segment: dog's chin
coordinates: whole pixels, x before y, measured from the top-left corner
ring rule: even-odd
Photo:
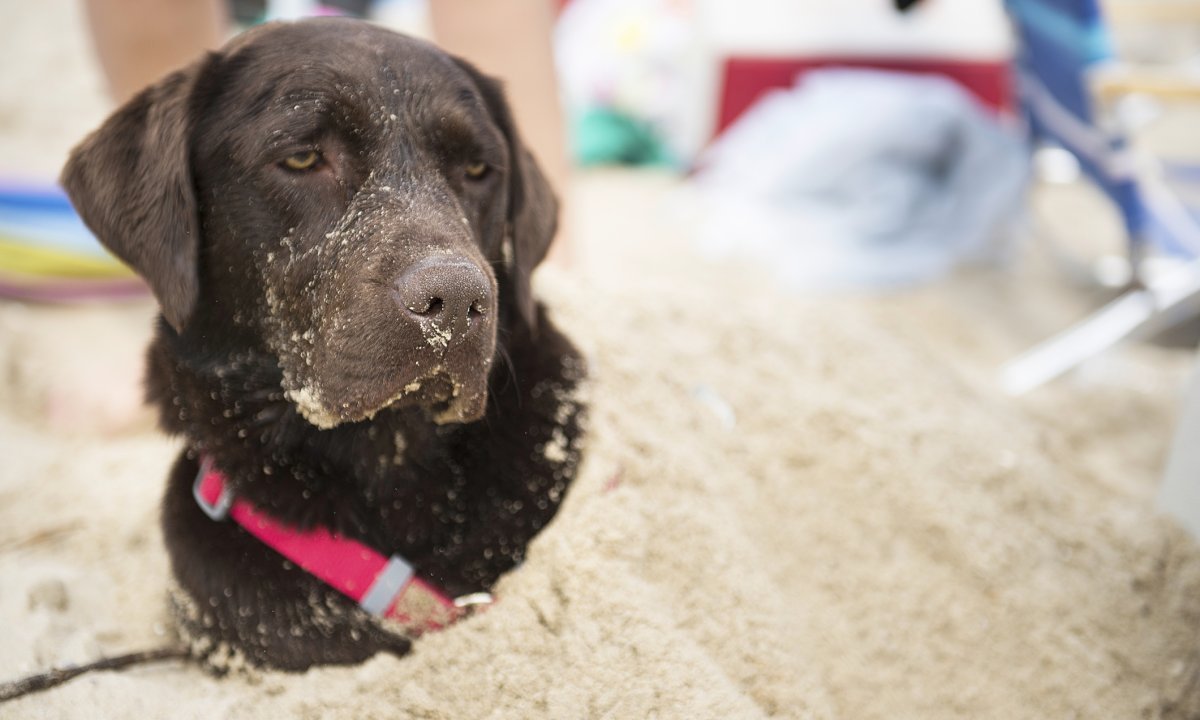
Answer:
[[[443,372],[439,372],[429,377],[406,384],[401,390],[376,411],[392,408],[418,407],[425,411],[430,420],[438,424],[463,423],[473,422],[482,419],[486,411],[487,401],[486,376],[474,383],[464,383]]]
[[[344,424],[370,420],[380,412],[389,409],[420,407],[435,424],[467,423],[483,419],[487,405],[487,372],[476,372],[466,379],[440,369],[416,379],[368,388],[345,387],[328,394],[315,385],[307,385],[286,393],[301,415],[311,424],[321,429],[329,429]]]

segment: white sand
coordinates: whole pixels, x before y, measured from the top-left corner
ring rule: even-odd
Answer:
[[[687,259],[661,205],[667,180],[615,173],[586,178],[577,197],[582,255],[575,278],[544,272],[539,284],[563,326],[590,355],[594,377],[587,462],[559,517],[535,542],[525,565],[502,581],[498,607],[418,643],[414,655],[294,675],[263,673],[217,680],[179,663],[89,676],[0,708],[0,718],[805,718],[1060,718],[1195,717],[1200,711],[1200,555],[1192,541],[1150,509],[1187,357],[1141,347],[1113,353],[1072,378],[1019,403],[994,394],[994,364],[1080,311],[1054,281],[1024,273],[1011,280],[979,276],[884,301],[804,301],[772,292],[750,269],[718,267]],[[175,446],[149,430],[145,415],[105,434],[84,430],[108,403],[73,418],[61,388],[112,387],[137,362],[151,312],[147,306],[67,311],[0,304],[0,680],[62,664],[166,643],[166,563],[156,520],[158,499]]]
[[[527,564],[504,580],[495,609],[421,642],[409,658],[379,657],[361,667],[216,679],[179,664],[90,676],[0,709],[2,717],[135,717],[672,717],[1156,717],[1181,703],[1195,712],[1195,629],[1200,610],[1200,553],[1182,533],[1147,509],[1169,417],[1166,392],[1093,383],[1085,396],[1067,383],[1020,406],[995,396],[940,356],[962,345],[948,311],[905,322],[870,303],[801,301],[754,288],[754,276],[679,258],[649,218],[640,243],[616,226],[602,254],[589,237],[582,280],[546,272],[540,283],[562,323],[593,358],[592,423],[587,463],[560,516],[534,544]],[[94,316],[0,307],[8,338],[6,366],[27,380],[5,388],[3,434],[11,459],[0,475],[0,618],[11,640],[0,645],[0,677],[162,643],[167,572],[154,513],[172,446],[144,429],[106,438],[55,435],[29,419],[64,332],[112,341],[121,324]],[[614,175],[585,182],[581,212],[600,201],[625,203],[644,218],[664,182]],[[1171,357],[1146,350],[1121,354],[1131,368],[1182,376]],[[727,402],[737,419],[734,428],[700,389]],[[920,296],[904,299],[911,311],[922,308]]]

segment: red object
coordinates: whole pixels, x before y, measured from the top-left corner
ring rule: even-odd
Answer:
[[[0,297],[32,302],[55,303],[66,303],[136,299],[147,297],[151,294],[145,283],[140,278],[104,278],[88,279],[80,278],[30,279],[0,270]]]
[[[801,58],[731,57],[724,61],[716,134],[720,134],[760,97],[772,89],[792,87],[798,75],[815,69],[831,67],[865,68],[942,75],[955,80],[977,97],[983,104],[997,111],[1009,110],[1014,106],[1010,65],[1005,61],[960,61],[944,59],[805,57]]]
[[[216,521],[227,516],[278,553],[356,602],[368,612],[395,620],[415,634],[442,628],[463,616],[463,611],[442,592],[415,576],[414,568],[396,554],[388,557],[361,543],[321,528],[305,531],[286,526],[258,510],[249,502],[232,496],[222,473],[205,457],[192,490],[202,510]]]

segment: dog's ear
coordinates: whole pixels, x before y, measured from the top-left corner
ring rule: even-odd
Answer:
[[[199,78],[216,57],[211,54],[140,92],[116,111],[103,124],[72,151],[60,179],[78,213],[102,244],[147,280],[159,302],[164,316],[177,331],[182,330],[198,299],[199,218],[189,159],[190,108],[193,92]]]
[[[501,130],[508,143],[512,166],[509,170],[508,236],[504,242],[511,242],[511,256],[506,264],[506,273],[512,286],[513,298],[519,315],[531,330],[536,330],[536,305],[531,286],[532,272],[546,255],[557,229],[558,215],[558,201],[549,183],[520,138],[499,82],[483,74],[467,62],[455,57],[456,62],[471,76],[482,96],[494,121]]]

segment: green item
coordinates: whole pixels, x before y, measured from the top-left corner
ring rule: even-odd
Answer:
[[[652,127],[647,123],[615,110],[604,108],[595,108],[586,111],[576,120],[573,137],[573,152],[576,160],[581,166],[616,165],[674,165],[674,160],[669,151]]]

